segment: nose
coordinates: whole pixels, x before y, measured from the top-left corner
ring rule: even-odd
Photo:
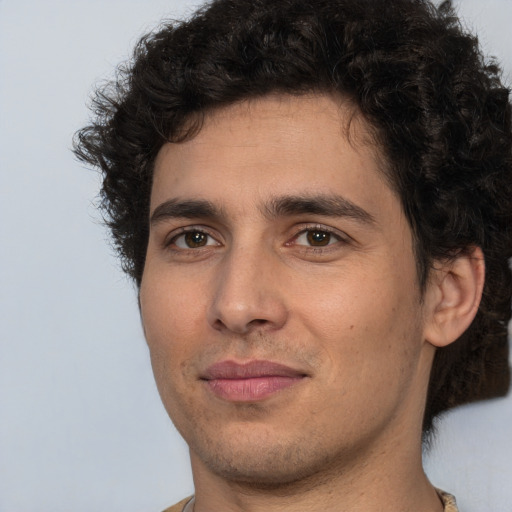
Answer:
[[[288,311],[282,291],[287,288],[282,283],[283,275],[279,275],[279,265],[275,257],[258,250],[241,250],[233,249],[223,260],[216,272],[214,294],[208,313],[208,321],[213,329],[244,335],[255,329],[274,330],[282,328],[287,321]]]

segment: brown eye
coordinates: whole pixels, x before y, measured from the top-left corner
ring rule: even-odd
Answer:
[[[196,249],[204,247],[218,244],[211,236],[204,232],[200,231],[188,231],[177,236],[172,240],[172,244],[179,249]]]
[[[184,240],[186,244],[190,248],[194,248],[201,247],[207,244],[207,234],[200,232],[189,232],[184,235]]]
[[[319,230],[308,230],[306,233],[306,238],[309,245],[314,246],[325,246],[330,244],[332,235],[328,232]]]

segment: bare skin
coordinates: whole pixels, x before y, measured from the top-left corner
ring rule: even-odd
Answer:
[[[398,199],[382,175],[383,158],[371,144],[363,122],[355,114],[347,137],[346,126],[354,112],[338,98],[271,96],[224,108],[209,115],[201,131],[188,142],[164,145],[157,158],[151,201],[151,230],[140,296],[142,317],[158,388],[169,415],[189,445],[196,492],[195,512],[323,511],[441,512],[441,502],[422,470],[421,426],[429,374],[436,347],[452,342],[467,326],[475,314],[483,281],[483,264],[462,261],[436,271],[422,297],[419,289],[411,231]]]

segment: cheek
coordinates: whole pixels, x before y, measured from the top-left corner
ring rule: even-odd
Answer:
[[[154,377],[163,403],[171,418],[179,423],[179,412],[182,408],[186,393],[182,392],[190,378],[190,367],[187,363],[193,356],[195,348],[194,344],[204,337],[200,332],[199,311],[203,306],[192,289],[186,287],[182,288],[176,280],[159,277],[154,279],[152,273],[148,272],[143,277],[140,293],[140,302],[142,319],[146,341],[148,345]]]
[[[314,304],[304,322],[306,327],[321,344],[326,381],[322,383],[324,392],[318,403],[318,410],[329,410],[335,424],[345,424],[348,431],[356,433],[372,426],[373,422],[382,420],[389,413],[396,410],[405,399],[413,383],[421,350],[421,325],[418,320],[417,306],[413,306],[410,293],[406,298],[397,287],[376,283],[374,287],[358,285],[348,293],[332,294],[321,302],[310,301]],[[365,414],[360,413],[363,406]]]
[[[142,321],[147,344],[149,348],[154,374],[159,388],[164,385],[166,381],[178,381],[182,375],[183,363],[192,356],[195,346],[205,336],[201,331],[204,324],[204,304],[201,299],[201,294],[197,293],[191,286],[183,286],[176,280],[163,277],[153,278],[151,273],[144,276],[141,286],[140,299]]]
[[[415,266],[400,273],[391,268],[381,268],[379,273],[355,273],[340,275],[327,286],[317,287],[322,291],[302,301],[303,323],[314,339],[321,340],[326,355],[336,374],[350,375],[354,372],[356,378],[371,375],[372,381],[401,370],[412,357],[412,352],[421,350],[421,321],[419,296],[416,283]]]
[[[144,275],[141,285],[140,296],[141,314],[147,340],[149,344],[169,343],[177,337],[191,334],[198,327],[197,316],[204,307],[201,300],[202,294],[195,290],[193,286],[187,283],[182,283],[177,279],[167,276],[163,273],[158,274],[148,272]]]

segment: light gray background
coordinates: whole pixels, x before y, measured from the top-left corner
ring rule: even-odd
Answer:
[[[92,203],[98,187],[98,177],[75,161],[69,149],[73,132],[87,121],[86,101],[93,84],[109,76],[115,64],[128,56],[135,40],[164,17],[179,17],[201,2],[186,0],[106,0],[72,1],[0,0],[0,359],[0,512],[102,512],[157,512],[193,491],[186,449],[163,410],[156,391],[141,330],[133,287],[119,270]],[[458,410],[446,416],[426,465],[433,483],[457,494],[463,512],[512,512],[512,397]],[[512,0],[462,0],[457,3],[469,26],[477,31],[487,52],[501,59],[512,82]]]

